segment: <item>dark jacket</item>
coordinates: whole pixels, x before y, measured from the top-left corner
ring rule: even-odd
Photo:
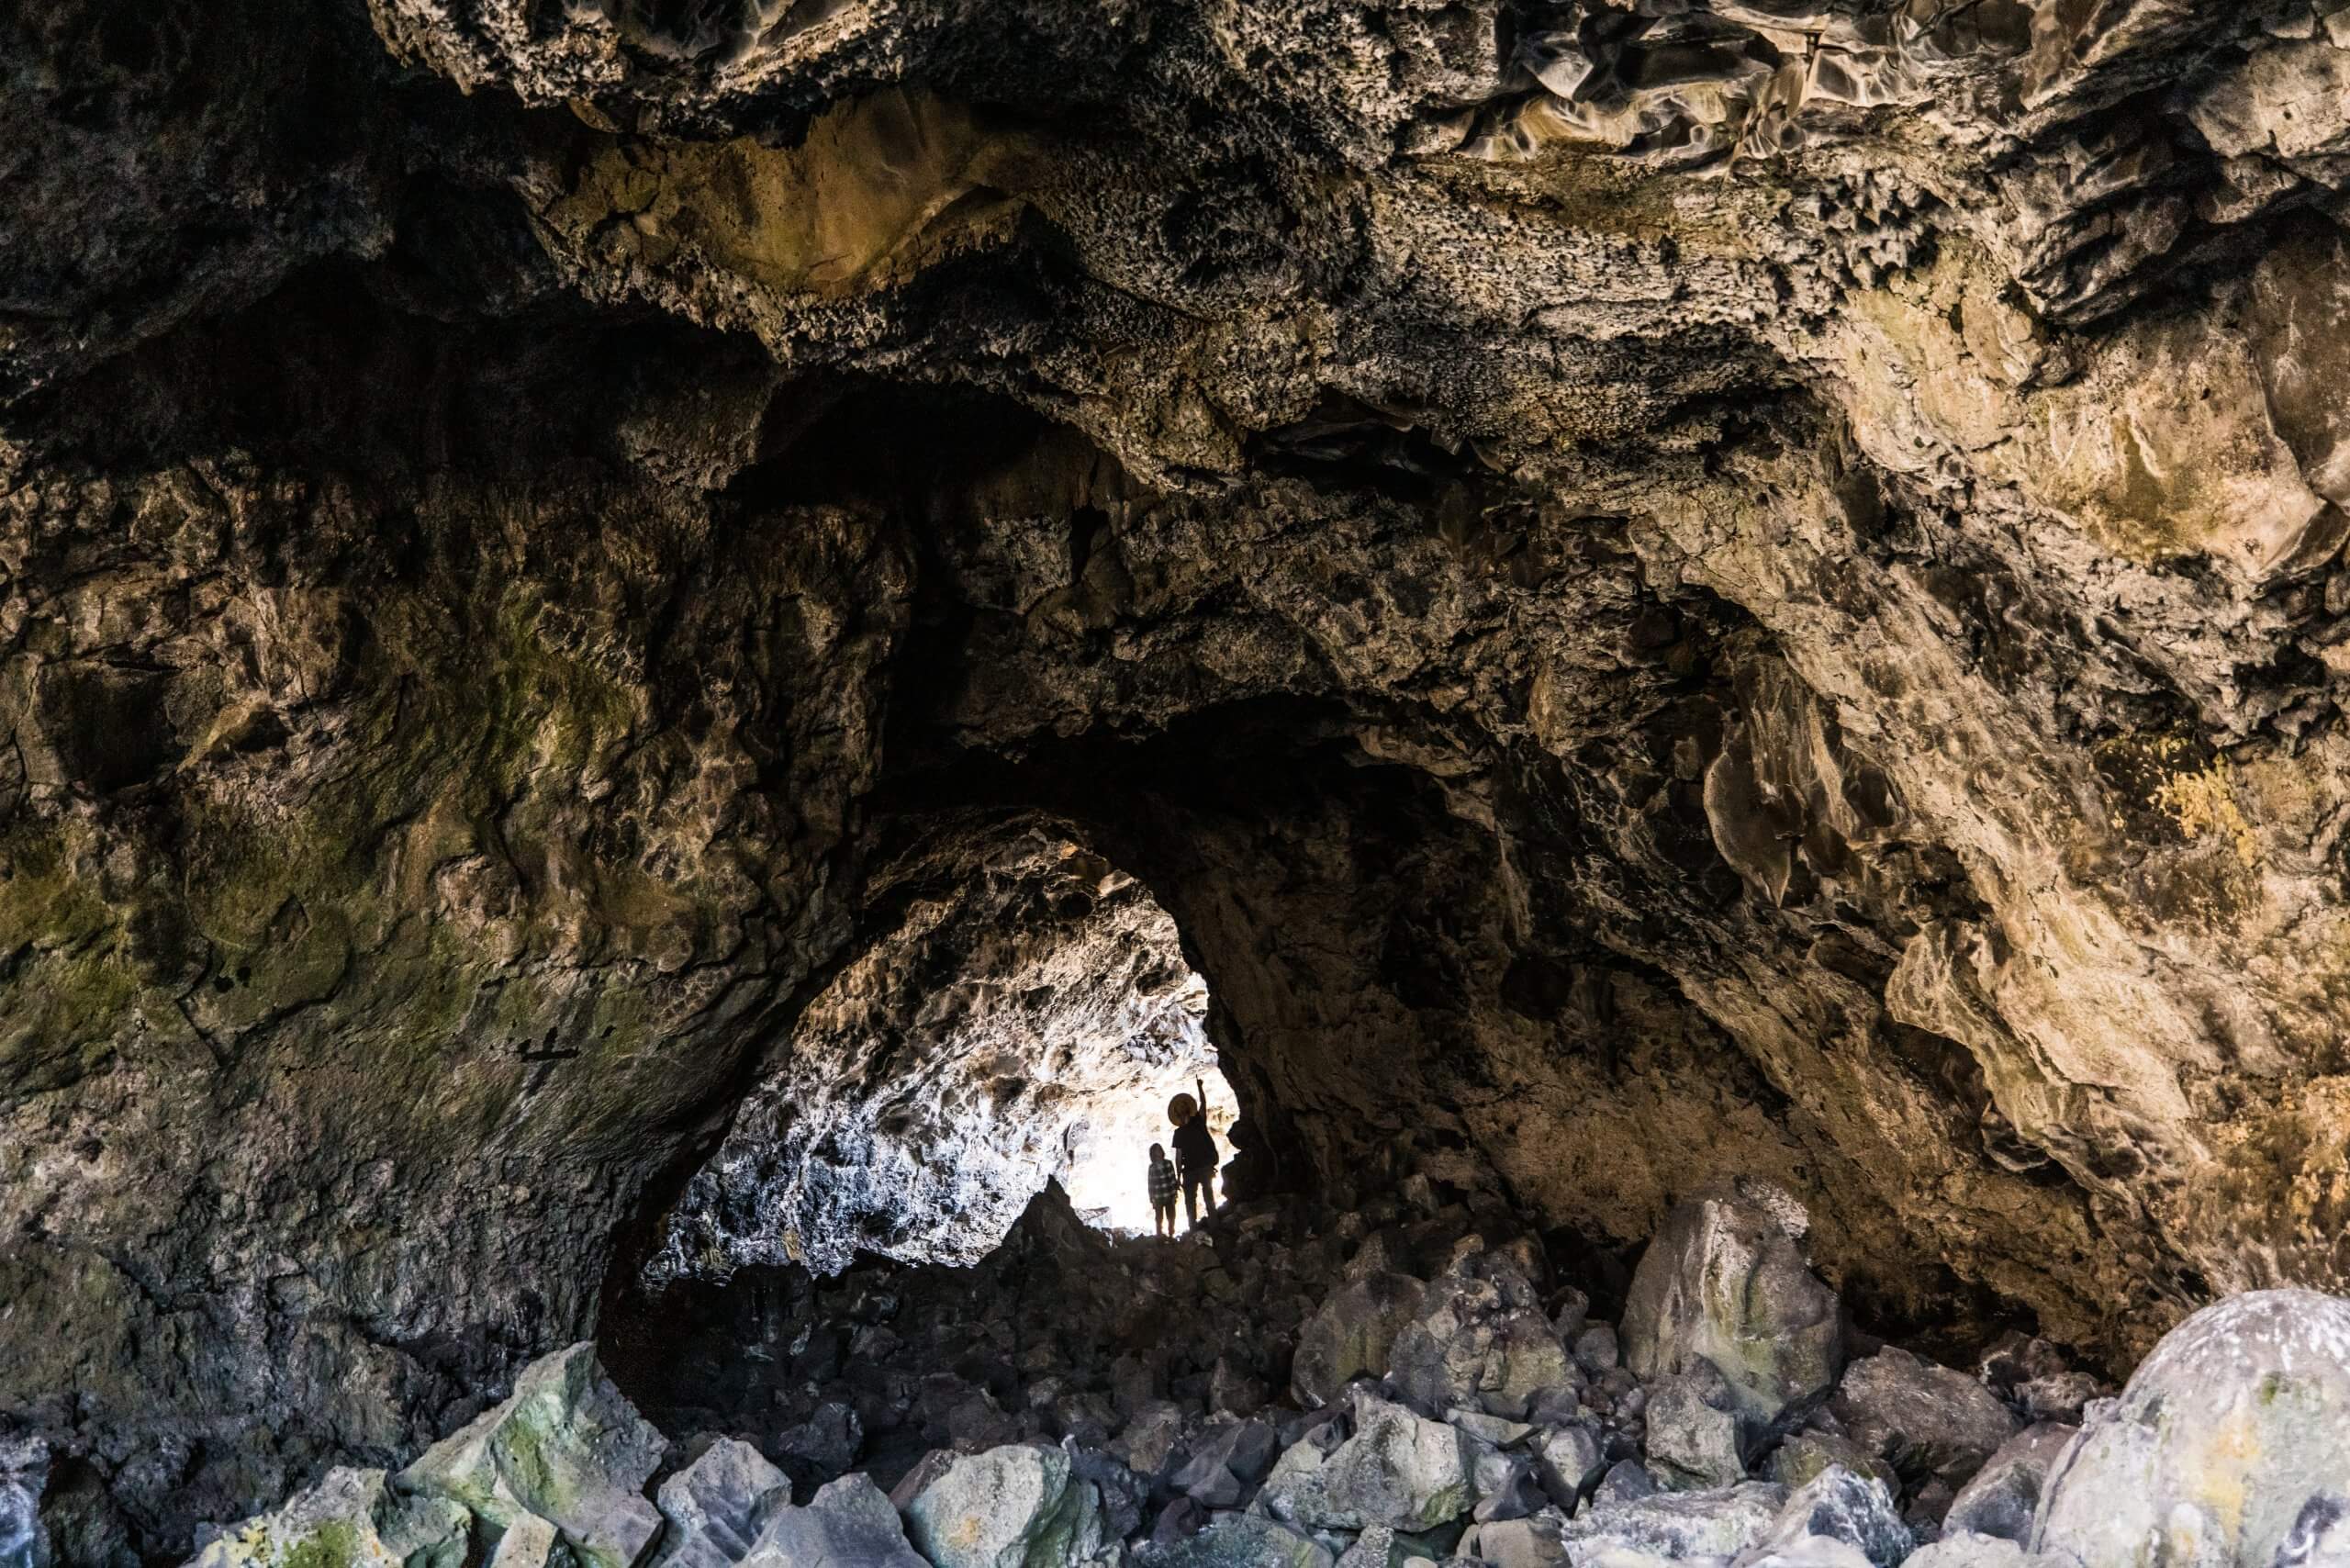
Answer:
[[[1194,1116],[1175,1131],[1172,1140],[1178,1164],[1185,1173],[1207,1173],[1214,1169],[1217,1158],[1217,1146],[1208,1127],[1204,1113]]]

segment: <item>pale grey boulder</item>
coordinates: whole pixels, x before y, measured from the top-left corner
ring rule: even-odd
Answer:
[[[1183,1540],[1167,1546],[1147,1549],[1139,1559],[1148,1568],[1333,1568],[1333,1554],[1310,1536],[1280,1521],[1256,1515],[1226,1514],[1217,1518],[1203,1529]]]
[[[1807,1541],[1822,1539],[1840,1542],[1858,1552],[1874,1568],[1895,1568],[1910,1553],[1915,1539],[1898,1513],[1895,1495],[1883,1480],[1863,1476],[1841,1466],[1830,1466],[1789,1495],[1760,1549],[1792,1552]]]
[[[860,1473],[842,1477],[819,1489],[805,1507],[789,1506],[788,1496],[769,1512],[740,1568],[929,1568],[910,1544],[898,1512],[869,1477]],[[999,1568],[1060,1568],[1083,1557],[1056,1556],[1049,1543],[1039,1554],[986,1559]],[[968,1562],[980,1560],[964,1556],[955,1561]]]
[[[1075,1568],[1104,1544],[1095,1487],[1074,1475],[1071,1459],[1059,1449],[1033,1444],[1011,1444],[973,1455],[947,1455],[902,1506],[906,1533],[915,1549],[936,1568]]]
[[[1521,1451],[1489,1449],[1477,1454],[1472,1469],[1472,1488],[1476,1498],[1471,1517],[1479,1524],[1528,1518],[1547,1506],[1548,1500],[1536,1477],[1533,1458]]]
[[[1396,1331],[1386,1369],[1390,1386],[1418,1412],[1432,1417],[1459,1406],[1479,1409],[1515,1419],[1523,1417],[1539,1391],[1573,1385],[1581,1376],[1523,1272],[1505,1255],[1487,1251],[1465,1260],[1465,1267],[1426,1286],[1416,1313]]]
[[[2020,1428],[2013,1411],[1975,1378],[1889,1346],[1847,1368],[1830,1407],[1853,1441],[1889,1462],[1907,1480],[1940,1477],[1955,1486],[1973,1475]]]
[[[1292,1364],[1292,1388],[1301,1404],[1310,1408],[1329,1404],[1357,1377],[1383,1375],[1388,1369],[1398,1334],[1417,1316],[1427,1286],[1408,1275],[1382,1271],[1354,1280],[1331,1294],[1301,1328]]]
[[[1626,1366],[1645,1382],[1684,1373],[1700,1360],[1712,1363],[1730,1387],[1742,1427],[1750,1439],[1833,1390],[1845,1359],[1841,1308],[1837,1295],[1812,1272],[1798,1244],[1801,1211],[1717,1198],[1684,1202],[1672,1212],[1639,1260],[1620,1325]]]
[[[1745,1482],[1732,1486],[1699,1492],[1667,1493],[1620,1502],[1595,1502],[1560,1527],[1571,1558],[1579,1564],[1604,1550],[1625,1550],[1672,1559],[1736,1556],[1763,1542],[1787,1499],[1785,1490],[1769,1483]]]
[[[39,1499],[45,1488],[50,1455],[46,1441],[37,1437],[0,1438],[0,1568],[48,1568],[50,1546],[39,1515]]]
[[[643,1493],[665,1450],[666,1441],[603,1374],[591,1342],[580,1342],[532,1363],[520,1373],[509,1398],[431,1448],[396,1479],[401,1491],[455,1500],[495,1530],[505,1530],[526,1514],[548,1521],[587,1568],[632,1568],[662,1526],[661,1517]]]
[[[520,1514],[498,1536],[486,1568],[571,1568],[571,1560],[554,1524],[535,1515]]]
[[[1502,1568],[1567,1568],[1569,1561],[1556,1516],[1539,1516],[1480,1524],[1460,1543],[1461,1555]]]
[[[472,1559],[471,1519],[464,1506],[447,1497],[404,1495],[393,1490],[382,1470],[338,1468],[276,1510],[229,1528],[207,1544],[193,1562],[193,1568],[320,1568],[339,1564],[399,1564],[401,1568],[461,1568]]]
[[[1355,1434],[1326,1456],[1310,1442],[1294,1445],[1277,1462],[1259,1496],[1273,1516],[1310,1529],[1358,1530],[1376,1523],[1406,1532],[1427,1531],[1459,1518],[1472,1506],[1473,1453],[1469,1439],[1442,1423],[1422,1418],[1408,1408],[1359,1389],[1355,1396]]]
[[[1645,1408],[1646,1432],[1645,1455],[1650,1470],[1666,1485],[1684,1489],[1728,1485],[1745,1477],[1735,1395],[1721,1374],[1701,1358],[1678,1373],[1651,1385]]]
[[[654,1568],[726,1568],[748,1554],[769,1511],[790,1503],[789,1483],[784,1473],[746,1442],[722,1437],[711,1442],[693,1462],[664,1481],[656,1491],[656,1506],[666,1524],[653,1562]]]
[[[1547,1428],[1532,1445],[1538,1480],[1555,1505],[1570,1513],[1581,1496],[1595,1486],[1608,1471],[1600,1439],[1590,1427],[1581,1422]]]
[[[1871,1558],[1846,1541],[1830,1537],[1801,1536],[1794,1540],[1756,1548],[1733,1560],[1733,1568],[1871,1568]]]
[[[2022,1541],[2028,1541],[2047,1479],[2066,1447],[2080,1428],[2062,1423],[2041,1422],[2024,1429],[2003,1444],[1959,1491],[1943,1520],[1946,1531],[1970,1532]]]
[[[1903,1562],[1902,1568],[2088,1568],[2068,1553],[2042,1554],[2008,1539],[1959,1531],[1919,1548]]]
[[[2350,1481],[2350,1301],[2304,1289],[2243,1294],[2202,1309],[2172,1330],[2136,1370],[2118,1401],[2095,1406],[2047,1482],[2033,1531],[2036,1550],[2069,1551],[2095,1568],[2114,1564],[2221,1563],[2239,1568],[2268,1568],[2314,1498],[2341,1495]]]
[[[1391,1527],[1373,1525],[1363,1529],[1337,1557],[1337,1568],[1392,1568],[1396,1552],[1396,1536]]]

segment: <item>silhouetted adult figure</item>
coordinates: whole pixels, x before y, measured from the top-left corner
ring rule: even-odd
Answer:
[[[1203,1211],[1212,1214],[1214,1207],[1214,1181],[1218,1154],[1217,1146],[1208,1127],[1206,1100],[1203,1081],[1197,1081],[1193,1114],[1176,1128],[1173,1140],[1189,1228],[1197,1228]]]

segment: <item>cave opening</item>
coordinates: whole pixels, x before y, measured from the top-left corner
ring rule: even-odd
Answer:
[[[1175,1101],[1202,1099],[1220,1162],[1231,1160],[1241,1107],[1209,1034],[1210,994],[1169,913],[1145,883],[1093,846],[1083,826],[1046,812],[934,822],[877,869],[865,929],[761,1056],[713,1148],[662,1198],[641,1242],[614,1263],[600,1336],[614,1376],[655,1417],[759,1431],[771,1452],[810,1440],[804,1385],[839,1374],[853,1344],[894,1354],[892,1338],[864,1332],[899,1294],[978,1291],[983,1267],[1017,1271],[1039,1227],[1083,1226],[1097,1246],[1157,1248],[1147,1159],[1155,1143],[1172,1159]],[[1177,1197],[1176,1238],[1205,1239]],[[1220,1169],[1199,1219],[1230,1198]],[[865,1457],[887,1471],[887,1445]]]
[[[1141,881],[1091,847],[1070,823],[1035,814],[975,831],[960,826],[931,836],[883,870],[872,928],[817,990],[766,1057],[717,1148],[683,1185],[643,1270],[647,1282],[725,1277],[744,1265],[798,1264],[828,1274],[867,1254],[910,1263],[968,1264],[988,1254],[1047,1182],[1057,1182],[1084,1222],[1120,1236],[1150,1231],[1146,1150],[1169,1141],[1176,1096],[1205,1097],[1210,1131],[1225,1149],[1238,1109],[1207,1033],[1208,985],[1186,958],[1173,920]]]

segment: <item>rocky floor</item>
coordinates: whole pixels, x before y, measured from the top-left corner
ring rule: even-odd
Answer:
[[[1080,1223],[1057,1186],[1031,1204],[1002,1248],[971,1269],[870,1262],[831,1280],[776,1270],[624,1302],[603,1348],[583,1343],[532,1365],[509,1397],[397,1473],[339,1469],[276,1512],[217,1533],[200,1568],[341,1568],[346,1562],[587,1568],[1055,1568],[1131,1563],[1154,1568],[1404,1568],[1411,1563],[1586,1568],[2082,1568],[2224,1562],[2311,1568],[2350,1561],[2350,1302],[2309,1292],[2255,1292],[2210,1307],[2170,1334],[2118,1397],[2044,1342],[2012,1334],[1957,1369],[1870,1338],[1806,1262],[1802,1210],[1759,1182],[1677,1207],[1626,1282],[1588,1258],[1606,1310],[1521,1218],[1498,1202],[1459,1203],[1423,1177],[1350,1211],[1294,1198],[1227,1207],[1182,1240],[1113,1239]]]

